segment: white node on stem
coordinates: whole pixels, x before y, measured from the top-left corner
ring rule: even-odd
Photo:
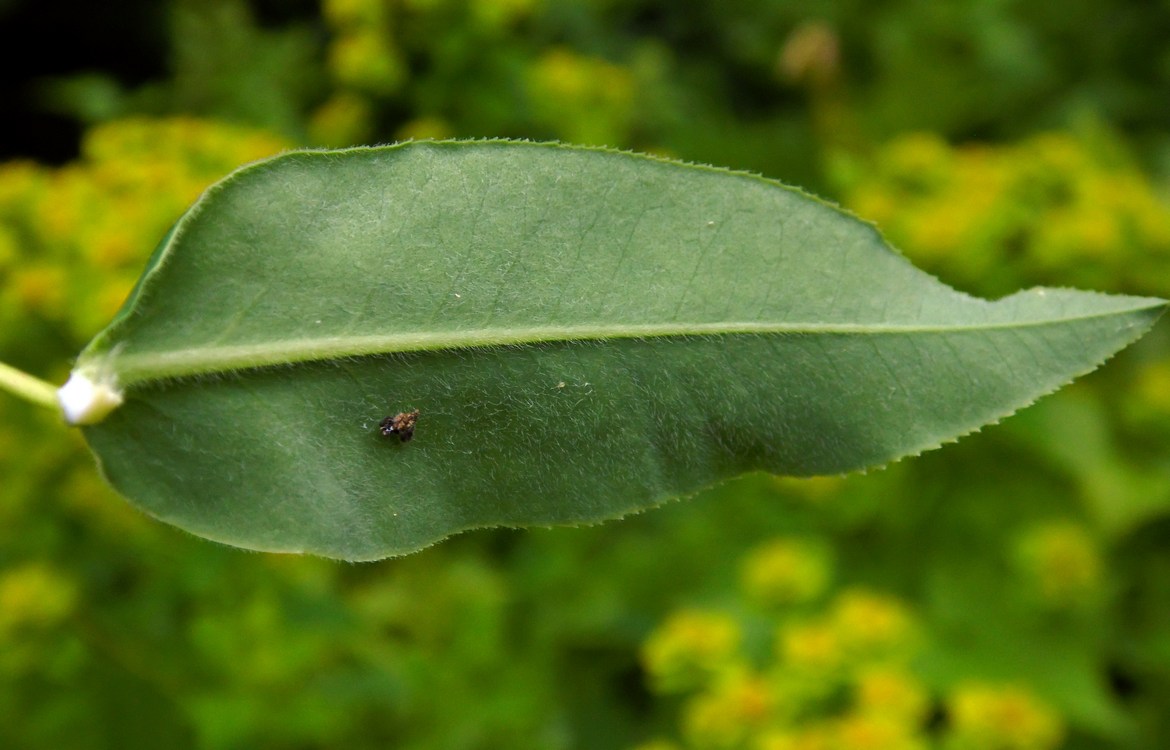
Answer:
[[[74,425],[88,425],[98,423],[124,402],[122,393],[108,384],[93,381],[83,373],[74,371],[64,386],[57,390],[57,397],[66,421]]]

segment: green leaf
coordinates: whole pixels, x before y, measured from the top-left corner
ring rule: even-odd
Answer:
[[[1164,308],[1160,300],[1041,288],[991,303],[953,291],[890,250],[872,227],[797,190],[754,176],[616,152],[514,142],[440,142],[334,152],[295,152],[243,168],[205,193],[164,240],[123,312],[80,356],[75,377],[107,394],[108,417],[84,431],[109,481],[143,510],[197,534],[247,548],[313,553],[356,560],[408,553],[465,528],[597,522],[640,510],[752,469],[802,476],[859,470],[932,448],[1016,410],[1096,365],[1145,331]],[[378,434],[383,417],[420,410],[412,442]]]

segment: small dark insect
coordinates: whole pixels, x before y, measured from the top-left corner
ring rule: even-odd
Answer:
[[[379,425],[381,435],[385,437],[398,436],[403,443],[412,439],[416,423],[420,413],[417,408],[409,412],[403,412],[384,418]]]

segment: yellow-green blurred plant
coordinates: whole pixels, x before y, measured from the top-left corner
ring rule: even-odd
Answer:
[[[541,125],[550,128],[565,140],[578,143],[605,145],[621,144],[627,140],[636,104],[636,83],[630,71],[620,66],[598,58],[584,56],[563,48],[553,48],[534,60],[528,71],[526,90],[533,107],[535,120]]]
[[[920,132],[893,140],[864,162],[838,159],[835,175],[846,205],[868,220],[875,222],[897,247],[946,280],[980,292],[1000,293],[1020,286],[1054,281],[1165,294],[1170,263],[1170,207],[1135,166],[1104,138],[1090,139],[1062,133],[1042,134],[1008,146],[952,146],[936,135]]]
[[[151,249],[203,189],[238,165],[280,151],[286,144],[265,132],[187,118],[157,120],[137,119],[112,122],[90,130],[83,141],[81,159],[59,168],[21,162],[0,164],[0,348],[53,370],[44,374],[61,382],[70,357],[112,317],[133,285]],[[76,550],[77,528],[92,538],[116,539],[130,548],[155,538],[149,524],[105,487],[80,447],[80,437],[71,431],[64,441],[58,417],[47,411],[30,412],[24,405],[5,398],[0,407],[0,589],[0,683],[15,686],[0,701],[13,699],[19,680],[74,681],[95,663],[74,612],[88,608],[85,592],[95,585],[86,568],[67,557]]]
[[[741,568],[741,586],[746,595],[755,602],[766,607],[777,607],[808,602],[820,596],[828,585],[831,567],[829,552],[826,546],[802,540],[780,539],[757,549],[747,556]]]
[[[76,667],[77,655],[68,633],[71,617],[78,598],[77,583],[70,574],[47,562],[26,562],[9,568],[0,568],[0,679],[11,680],[40,672],[58,676],[66,675]]]
[[[42,563],[28,563],[21,566],[0,571],[0,642],[16,642],[28,638],[38,631],[49,629],[67,619],[73,608],[76,597],[76,585],[59,572]]]
[[[1041,524],[1028,530],[1017,541],[1017,555],[1020,569],[1033,592],[1047,605],[1054,608],[1063,608],[1090,603],[1100,596],[1104,574],[1101,554],[1096,543],[1083,526],[1064,521]]]
[[[685,691],[707,683],[719,671],[727,668],[738,654],[741,636],[739,626],[732,618],[722,614],[687,610],[673,614],[647,641],[643,649],[643,656],[657,690],[664,692]]]
[[[318,144],[340,146],[371,139],[441,137],[453,135],[534,135],[540,133],[563,140],[586,144],[628,145],[639,108],[639,63],[626,65],[561,44],[553,45],[529,38],[526,27],[543,20],[548,9],[544,0],[323,0],[323,16],[331,32],[326,61],[333,85],[333,94],[310,115],[309,135]],[[642,74],[654,76],[654,60],[641,55]],[[390,134],[380,130],[394,122]]]
[[[0,321],[10,331],[28,316],[62,325],[74,342],[84,342],[107,323],[127,295],[146,260],[146,253],[207,185],[243,163],[276,153],[288,144],[265,132],[185,118],[160,120],[131,119],[95,127],[84,137],[81,160],[56,169],[23,162],[0,164]]]
[[[1027,691],[1017,687],[968,684],[956,688],[947,701],[951,727],[946,746],[949,750],[1047,750],[1059,746],[1063,738],[1064,730],[1060,717]]]
[[[961,682],[943,696],[915,673],[924,643],[924,626],[902,600],[867,588],[849,587],[839,590],[822,606],[809,609],[807,603],[822,592],[831,573],[829,560],[817,545],[805,539],[778,539],[765,543],[747,555],[742,568],[740,617],[725,612],[688,609],[671,615],[646,639],[641,656],[653,690],[661,694],[684,693],[677,738],[655,740],[641,748],[690,748],[696,750],[924,750],[930,746],[960,750],[1049,750],[1058,746],[1064,734],[1062,718],[1025,687]],[[752,649],[751,630],[762,622],[772,629],[773,648],[762,656]],[[932,722],[932,714],[946,718]]]

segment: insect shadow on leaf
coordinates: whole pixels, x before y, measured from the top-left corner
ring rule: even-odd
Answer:
[[[420,413],[418,409],[407,412],[401,412],[393,416],[386,416],[379,424],[380,434],[384,437],[389,437],[397,435],[402,442],[406,442],[412,439],[417,421]]]

